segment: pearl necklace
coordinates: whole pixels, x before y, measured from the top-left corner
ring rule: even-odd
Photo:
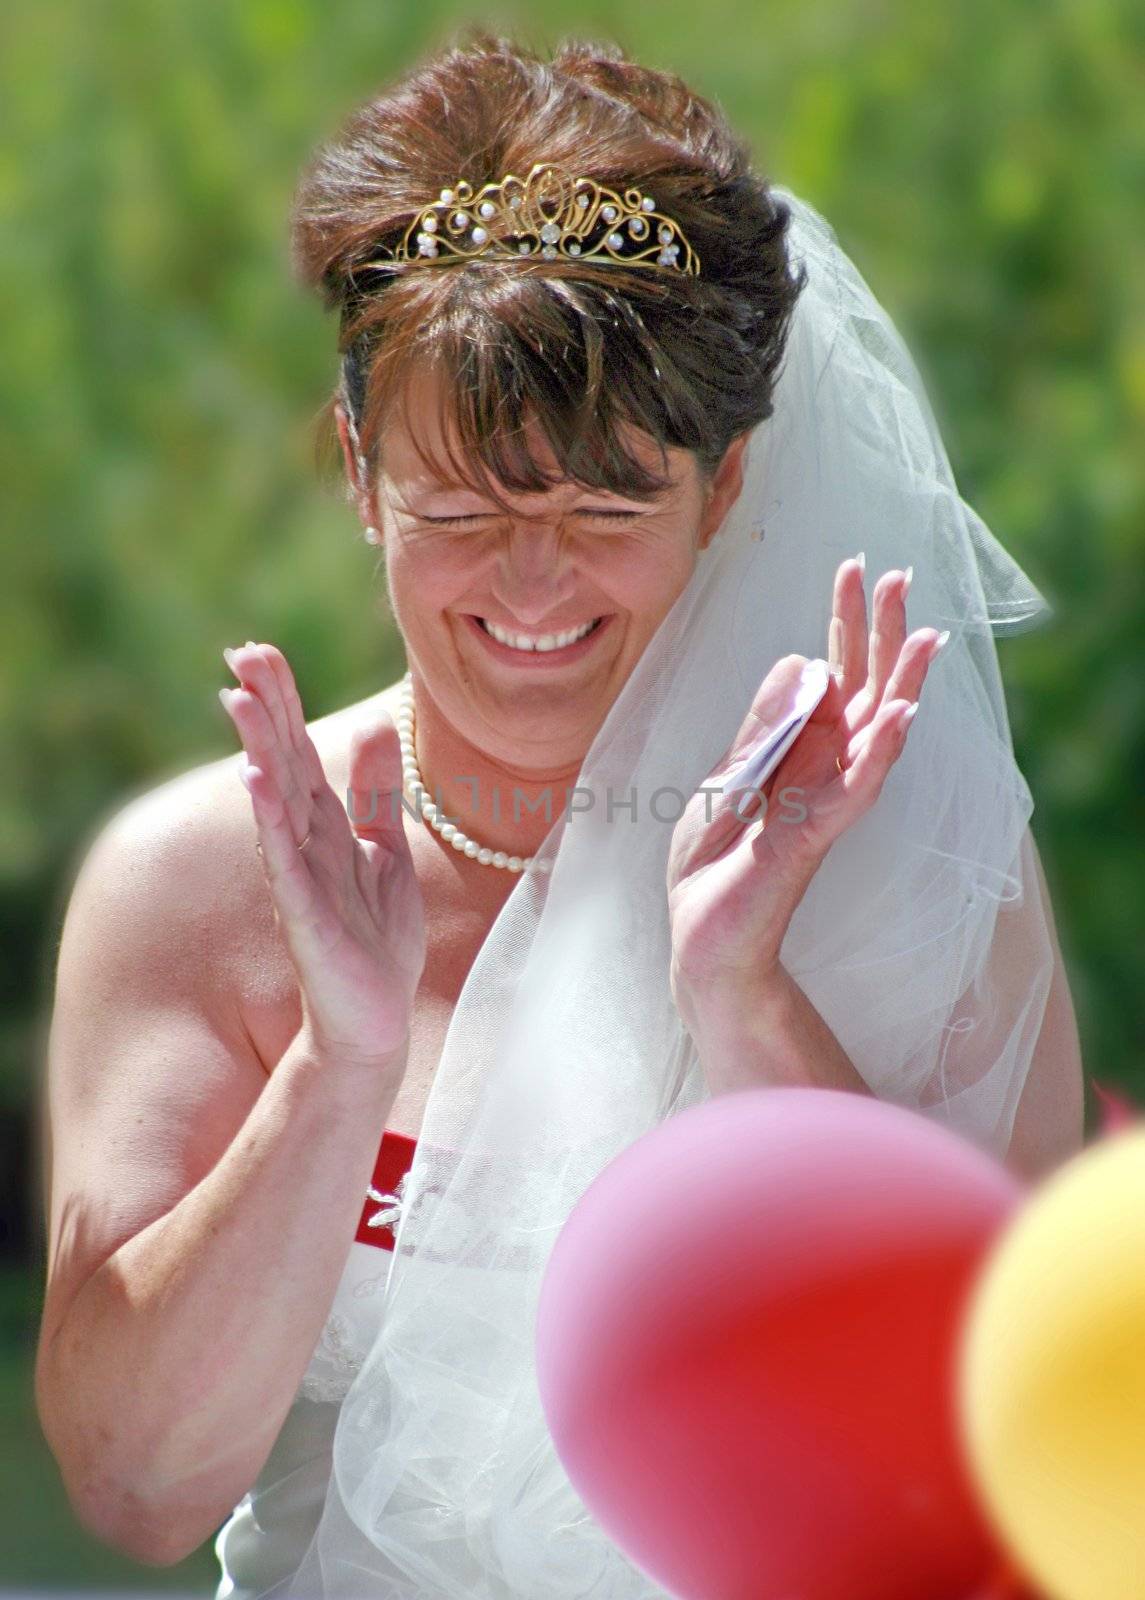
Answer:
[[[403,774],[403,790],[416,805],[421,792],[420,811],[425,821],[459,852],[478,862],[514,872],[521,872],[531,865],[534,858],[511,855],[482,846],[462,832],[455,824],[443,820],[434,801],[428,797],[414,753],[414,706],[411,671],[407,671],[403,679],[396,723],[401,747]]]

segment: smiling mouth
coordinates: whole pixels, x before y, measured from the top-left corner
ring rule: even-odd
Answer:
[[[533,637],[500,628],[495,633],[484,617],[472,615],[471,620],[496,644],[524,655],[559,653],[588,638],[597,631],[606,619],[602,616],[596,618],[588,625],[578,630],[565,630]]]

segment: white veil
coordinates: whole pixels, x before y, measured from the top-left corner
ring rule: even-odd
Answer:
[[[633,1140],[708,1094],[694,1047],[671,1002],[665,874],[673,821],[730,744],[761,681],[781,655],[824,656],[835,568],[843,558],[866,550],[868,589],[885,569],[914,564],[907,623],[950,629],[953,637],[928,674],[914,727],[873,808],[834,844],[795,914],[781,956],[875,1094],[942,1120],[997,1154],[1005,1151],[1050,988],[1052,953],[1026,828],[1034,804],[1013,755],[993,636],[1034,625],[1052,609],[958,493],[917,372],[890,321],[815,209],[777,187],[792,213],[788,248],[807,268],[770,417],[750,437],[743,491],[620,693],[582,765],[575,813],[566,810],[511,893],[471,969],[452,1018],[406,1187],[376,1339],[340,1408],[327,1498],[316,1533],[295,1576],[263,1593],[299,1600],[652,1600],[668,1593],[610,1542],[567,1479],[547,1431],[536,1387],[532,1346],[539,1287],[556,1236],[586,1186]]]

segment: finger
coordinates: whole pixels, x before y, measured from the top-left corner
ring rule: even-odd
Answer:
[[[350,821],[357,837],[399,849],[407,848],[401,799],[403,770],[400,741],[396,724],[388,713],[382,712],[355,728],[351,736],[348,769]]]
[[[832,602],[832,615],[829,622],[826,658],[832,673],[841,679],[843,672],[843,623],[837,612],[837,594],[838,576]]]
[[[240,769],[240,776],[251,797],[263,867],[278,912],[285,920],[300,920],[309,913],[312,897],[311,880],[304,853],[299,851],[286,809],[271,776],[257,765],[247,762]]]
[[[284,755],[276,729],[258,695],[253,690],[241,689],[220,689],[219,697],[232,719],[240,736],[249,762],[269,775],[286,809],[297,840],[304,838],[310,824],[312,800],[309,791],[300,788],[292,761]]]
[[[249,642],[236,650],[224,651],[224,657],[244,688],[256,692],[274,725],[280,745],[293,747],[293,737],[277,676],[269,661],[265,659],[263,647]]]
[[[319,792],[328,783],[320,758],[307,729],[301,701],[293,673],[283,653],[270,643],[262,647],[264,656],[276,677],[287,719],[293,747],[302,759],[312,795]]]
[[[873,624],[869,639],[867,689],[873,706],[879,706],[892,672],[898,660],[906,635],[905,607],[903,592],[906,575],[902,570],[893,570],[882,575],[876,584],[872,601]]]
[[[923,628],[912,633],[903,646],[886,688],[886,699],[903,698],[917,701],[920,697],[927,674],[938,654],[950,637],[949,629],[940,634],[934,628]]]
[[[305,723],[299,695],[293,673],[283,653],[276,647],[266,642],[258,646],[262,659],[270,670],[278,695],[283,715],[293,748],[300,751],[305,730]]]
[[[904,748],[908,733],[916,714],[911,708],[916,704],[901,697],[882,703],[872,720],[853,740],[844,758],[844,769],[841,775],[844,794],[870,805],[877,796],[887,773]]]
[[[258,693],[252,689],[241,687],[236,689],[225,688],[219,691],[220,699],[232,717],[252,764],[259,766],[278,781],[279,773],[276,769],[284,766],[282,751],[278,733]]]
[[[866,602],[862,567],[858,559],[849,559],[841,564],[837,571],[833,593],[833,613],[830,631],[837,656],[837,664],[842,667],[842,684],[848,699],[862,688],[866,680],[868,647]]]
[[[249,642],[238,650],[223,650],[224,657],[244,687],[258,695],[276,729],[283,762],[294,761],[295,768],[292,785],[287,785],[284,774],[276,770],[276,776],[285,793],[294,788],[314,794],[326,780],[320,761],[307,733],[292,675],[283,655],[272,646]]]
[[[843,638],[844,632],[841,609],[846,562],[836,569],[832,595],[832,613],[828,628],[827,662],[833,673],[843,674]]]

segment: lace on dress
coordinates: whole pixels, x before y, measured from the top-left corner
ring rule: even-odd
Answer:
[[[333,1308],[319,1336],[311,1361],[298,1389],[299,1398],[339,1403],[348,1391],[377,1332],[376,1302],[383,1294],[389,1263],[379,1273],[374,1245],[385,1241],[372,1239],[369,1248],[361,1243],[361,1227],[358,1238],[351,1245],[349,1256],[335,1296]],[[408,1169],[401,1177],[392,1192],[384,1192],[372,1183],[367,1190],[368,1199],[382,1208],[363,1218],[364,1229],[394,1228],[400,1218],[406,1194]]]

